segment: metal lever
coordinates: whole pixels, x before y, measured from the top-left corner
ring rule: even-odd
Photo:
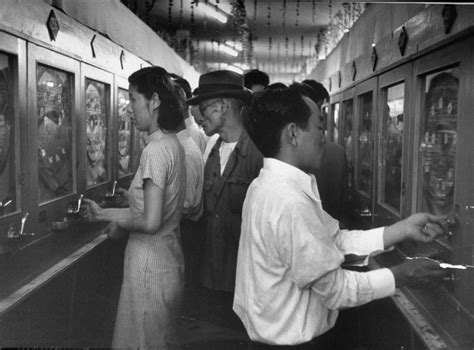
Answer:
[[[10,199],[6,199],[8,198],[4,199],[5,201],[6,202],[2,201],[4,200],[0,201],[0,215],[3,215],[5,211],[5,208],[12,203],[14,202]]]
[[[26,212],[22,218],[21,221],[20,232],[18,233],[17,234],[12,223],[12,225],[10,225],[7,235],[8,238],[15,238],[27,236],[33,236],[36,234],[34,233],[25,233],[24,230],[25,225],[28,215],[29,217],[29,212]]]
[[[114,181],[113,183],[112,190],[111,192],[107,191],[105,195],[107,197],[114,197],[115,195],[116,188],[117,182],[118,181]]]
[[[368,209],[370,208],[366,207],[364,209],[359,212],[361,213],[359,213],[361,217],[372,217],[372,212]]]
[[[80,212],[82,200],[83,198],[83,194],[81,194],[79,198],[77,203],[77,207],[75,208],[70,208],[68,209],[68,213],[72,214],[76,214]]]

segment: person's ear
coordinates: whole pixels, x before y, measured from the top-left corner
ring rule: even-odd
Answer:
[[[230,107],[230,103],[229,100],[225,99],[222,99],[220,104],[221,106],[221,113],[224,114],[228,111]]]
[[[150,104],[153,109],[157,109],[160,106],[161,102],[161,101],[157,92],[154,92],[150,100]]]
[[[299,127],[295,124],[297,123],[289,123],[285,128],[287,140],[288,140],[288,143],[295,147],[298,145]]]

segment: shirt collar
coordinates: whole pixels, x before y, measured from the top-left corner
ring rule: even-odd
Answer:
[[[157,129],[156,131],[149,135],[148,136],[147,138],[148,142],[149,143],[153,141],[155,141],[155,142],[166,136],[167,134],[164,133],[161,129]]]
[[[297,188],[302,191],[313,199],[321,202],[320,198],[316,180],[314,175],[308,174],[296,167],[285,162],[279,160],[275,158],[264,158],[263,163],[263,170],[268,171],[271,175],[271,177],[278,177],[290,182]]]
[[[190,137],[189,131],[186,129],[184,129],[176,133],[177,137],[180,142],[183,142]]]
[[[184,119],[185,124],[186,128],[188,128],[194,125],[198,126],[196,122],[195,122],[193,117],[191,116],[187,117],[189,118]]]

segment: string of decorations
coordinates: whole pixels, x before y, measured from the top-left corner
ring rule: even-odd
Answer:
[[[296,3],[296,18],[295,27],[298,27],[299,16],[300,12],[299,10],[300,4],[300,0],[297,0]]]
[[[252,61],[253,55],[253,48],[252,37],[248,25],[246,16],[246,12],[244,0],[233,0],[231,13],[233,17],[233,23],[234,29],[236,29],[239,35],[242,46],[242,53],[243,63],[247,65]]]
[[[191,2],[190,20],[191,26],[191,35],[194,35],[195,33],[195,29],[194,12],[194,4],[192,0]]]
[[[182,28],[183,26],[183,0],[180,0],[180,4],[179,21],[179,27]]]
[[[308,76],[320,60],[325,58],[334,48],[339,42],[343,36],[355,23],[365,10],[367,4],[363,3],[343,3],[342,8],[337,11],[337,13],[333,14],[332,0],[329,0],[328,5],[328,11],[330,22],[328,26],[317,33],[316,38],[316,42],[314,45],[314,52],[310,51],[309,56],[305,60],[302,66],[300,77]]]
[[[172,12],[173,4],[173,0],[169,0],[168,13],[168,26],[171,26],[172,24]]]
[[[316,1],[314,0],[312,0],[312,24],[315,24],[316,10]]]
[[[155,4],[156,0],[147,0],[145,3],[145,10],[144,19],[145,23],[150,23],[151,15],[152,10]]]
[[[268,2],[268,6],[267,8],[268,12],[267,17],[267,27],[270,28],[271,22],[271,4],[272,3]]]
[[[283,0],[282,7],[281,12],[282,10],[282,28],[285,29],[286,21],[286,15],[287,1],[285,0]]]
[[[254,8],[253,17],[253,21],[256,22],[257,16],[257,0],[254,0]]]
[[[268,38],[268,59],[271,60],[271,56],[272,42],[272,38],[270,35]]]
[[[272,3],[268,2],[267,9],[268,10],[267,17],[267,28],[269,36],[268,41],[268,59],[271,60],[272,43],[271,30],[271,4]]]
[[[304,58],[304,36],[302,35],[300,39],[301,47],[301,62]]]

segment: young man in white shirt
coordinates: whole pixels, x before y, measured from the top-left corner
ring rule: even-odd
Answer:
[[[249,135],[264,156],[264,167],[248,189],[243,208],[241,234],[239,246],[233,308],[242,321],[256,349],[265,349],[274,346],[295,346],[299,349],[331,349],[324,334],[334,327],[339,309],[352,307],[392,295],[396,287],[421,284],[445,276],[444,272],[436,262],[427,260],[410,260],[397,266],[365,272],[350,271],[341,268],[345,255],[352,254],[366,256],[385,249],[404,239],[428,242],[444,232],[440,224],[446,218],[424,213],[415,214],[391,226],[364,231],[339,230],[338,222],[325,212],[322,207],[315,178],[312,174],[319,168],[324,140],[319,108],[310,98],[301,95],[293,88],[267,91],[255,98],[244,120]]]

